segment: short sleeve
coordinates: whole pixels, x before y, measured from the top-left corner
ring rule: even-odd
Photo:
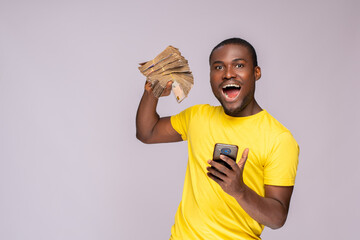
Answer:
[[[188,108],[176,115],[172,116],[171,117],[171,122],[172,126],[181,136],[184,141],[188,139],[187,138],[188,129],[192,113],[195,110],[196,106],[194,106],[189,108]]]
[[[265,164],[264,169],[264,184],[268,185],[283,186],[293,186],[295,183],[295,179],[297,170],[299,153],[299,147],[296,141],[290,132],[284,132],[274,139],[274,141],[270,149],[270,152]]]

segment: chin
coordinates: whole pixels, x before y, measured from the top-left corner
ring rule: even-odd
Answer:
[[[235,117],[239,116],[242,111],[243,111],[244,107],[245,106],[241,106],[233,108],[227,108],[224,104],[220,104],[223,106],[224,111],[227,115]]]

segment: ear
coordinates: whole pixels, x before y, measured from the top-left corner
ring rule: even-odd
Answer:
[[[261,68],[258,66],[256,66],[254,70],[255,74],[255,79],[256,81],[260,79],[261,77]]]

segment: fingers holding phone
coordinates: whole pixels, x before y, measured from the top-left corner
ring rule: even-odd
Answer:
[[[224,144],[215,145],[213,160],[208,161],[210,167],[207,168],[208,172],[207,174],[209,177],[220,185],[222,189],[230,195],[234,196],[240,192],[244,189],[245,185],[243,181],[243,171],[244,165],[246,161],[248,153],[248,149],[245,149],[239,162],[239,164],[236,164],[236,159],[238,148],[234,145]]]
[[[234,168],[230,166],[235,163],[237,155],[238,150],[238,146],[229,144],[216,143],[214,147],[213,156],[213,161],[209,160],[208,164],[209,163],[211,167],[208,167],[208,174],[210,177],[214,177],[217,181],[222,181],[225,176],[229,175],[229,169],[230,171]]]

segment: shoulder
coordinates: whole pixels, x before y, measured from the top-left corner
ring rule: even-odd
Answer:
[[[266,133],[267,131],[268,138],[267,138],[270,144],[270,149],[268,150],[272,151],[280,145],[282,145],[288,147],[293,147],[293,148],[298,150],[299,147],[294,137],[290,131],[290,130],[286,128],[283,124],[267,112],[264,115],[263,124],[265,131]]]
[[[188,108],[177,114],[172,116],[171,119],[171,124],[174,126],[181,124],[188,126],[195,123],[198,124],[204,123],[209,120],[212,119],[221,111],[221,107],[215,107],[208,104],[199,104]]]
[[[180,134],[181,134],[183,140],[186,140],[188,136],[187,136],[189,128],[195,126],[195,128],[202,125],[211,118],[212,111],[216,111],[216,107],[213,107],[207,104],[198,104],[200,105],[195,105],[186,109],[179,113],[171,117],[170,120],[172,127]]]
[[[269,144],[270,149],[279,144],[289,144],[298,147],[297,143],[294,137],[288,128],[287,128],[279,121],[269,113],[266,110],[265,113],[261,119],[261,124],[262,132],[266,135],[264,135],[270,145]]]
[[[287,133],[291,135],[290,131],[279,121],[268,112],[265,110],[264,110],[265,112],[262,119],[263,123],[263,125],[269,132],[274,137],[281,135],[284,133]]]
[[[207,116],[219,113],[221,110],[221,106],[212,106],[208,104],[199,104],[188,108],[178,114],[187,115],[190,117],[194,117]]]

